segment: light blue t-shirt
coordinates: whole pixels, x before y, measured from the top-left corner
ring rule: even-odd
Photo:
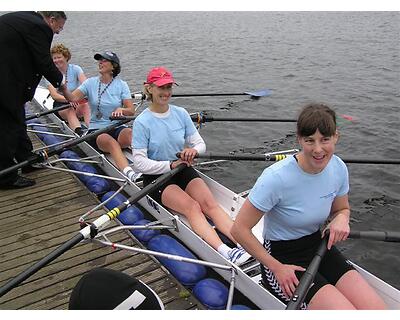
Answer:
[[[91,110],[91,114],[90,129],[96,129],[103,128],[111,124],[113,122],[109,118],[114,110],[119,107],[122,107],[124,99],[131,99],[131,93],[126,82],[118,78],[114,78],[112,82],[104,92],[103,91],[107,85],[100,82],[99,76],[92,77],[83,82],[78,88],[88,99]],[[101,119],[97,119],[97,109],[99,97],[99,83],[100,85],[100,93],[103,92],[101,96],[99,109],[102,115]]]
[[[135,120],[133,126],[133,132],[132,145],[134,149],[147,149],[147,154],[149,159],[158,161],[177,160],[176,153],[183,150],[186,138],[195,134],[196,129],[188,113],[184,108],[172,105],[169,105],[169,114],[165,117],[158,117],[148,109],[145,109]]]
[[[67,84],[67,88],[71,91],[75,90],[80,85],[79,76],[79,75],[83,73],[83,71],[81,67],[77,65],[73,64],[68,64],[67,71],[66,80]],[[48,85],[49,87],[50,83],[50,82],[46,80],[47,87]]]
[[[348,172],[345,164],[340,158],[334,155],[322,172],[315,174],[306,173],[300,168],[295,158],[292,156],[274,164],[264,170],[262,174],[257,180],[248,197],[249,201],[258,209],[264,213],[264,229],[263,234],[264,238],[272,241],[297,239],[316,232],[329,216],[334,198],[348,194],[349,189]]]

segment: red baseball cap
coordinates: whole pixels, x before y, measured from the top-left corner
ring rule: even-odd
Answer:
[[[176,84],[171,72],[166,69],[167,68],[161,67],[156,67],[152,69],[151,69],[147,76],[147,80],[144,84],[154,84],[159,87],[168,84],[172,84],[170,83]]]

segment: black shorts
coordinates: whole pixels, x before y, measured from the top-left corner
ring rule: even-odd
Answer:
[[[53,109],[55,109],[59,107],[63,106],[67,104],[66,102],[62,103],[63,102],[54,101],[53,104]],[[64,121],[64,120],[61,116],[58,111],[54,111],[56,112],[53,112],[57,117],[63,121]]]
[[[172,185],[177,185],[183,190],[185,190],[190,181],[201,176],[191,167],[187,167],[176,174],[170,179],[165,183],[159,187],[156,191],[150,193],[150,196],[159,203],[161,203],[161,197],[162,193],[167,186]],[[146,186],[156,179],[162,175],[143,175],[143,186]]]
[[[321,233],[318,231],[314,233],[295,240],[279,241],[275,241],[265,240],[264,247],[273,257],[282,263],[296,265],[307,268],[314,256],[321,241]],[[330,284],[335,285],[340,278],[347,272],[354,269],[345,257],[341,254],[337,248],[333,246],[330,250],[327,250],[322,260],[312,286],[311,286],[301,308],[305,309],[316,292],[325,285]],[[284,303],[287,304],[289,300],[283,293],[273,273],[265,266],[261,265],[262,285]],[[300,271],[295,271],[296,275],[299,280],[304,272]]]
[[[115,140],[118,140],[118,137],[122,130],[129,127],[122,125],[121,125],[107,132],[107,134],[111,135]],[[92,146],[92,147],[98,151],[102,151],[98,148],[96,141],[96,140],[98,136],[95,138],[93,138],[86,141]],[[94,132],[100,129],[89,129],[88,132],[88,134]]]

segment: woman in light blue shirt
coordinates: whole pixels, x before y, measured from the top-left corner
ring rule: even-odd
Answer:
[[[211,246],[227,259],[238,265],[247,261],[251,256],[240,247],[231,248],[223,243],[216,232],[207,220],[206,216],[212,220],[217,228],[236,244],[236,240],[232,236],[230,232],[233,221],[225,211],[218,204],[205,182],[191,166],[196,155],[205,151],[205,143],[195,127],[188,113],[184,108],[169,104],[172,93],[172,86],[175,82],[170,71],[162,67],[152,68],[148,75],[144,90],[151,104],[135,119],[133,127],[133,159],[135,171],[143,173],[143,182],[146,186],[162,174],[169,171],[184,162],[189,166],[173,177],[155,192],[151,194],[153,198],[167,207],[185,216],[193,230]],[[176,152],[181,152],[181,156],[178,160]]]
[[[304,301],[302,308],[315,309],[386,309],[383,300],[352,266],[333,244],[347,239],[349,233],[350,208],[348,198],[349,184],[347,167],[340,158],[334,155],[335,148],[338,138],[335,112],[324,104],[310,104],[303,109],[297,121],[297,135],[301,150],[298,154],[285,159],[266,168],[255,184],[239,213],[232,229],[232,233],[241,245],[261,263],[262,283],[268,290],[284,303],[288,303],[289,299],[293,294],[301,276],[314,256],[325,230],[329,228],[328,250],[322,260],[314,281]],[[263,216],[264,220],[264,246],[255,238],[251,230]],[[327,220],[328,224],[321,233],[320,228]]]
[[[69,63],[71,56],[70,50],[62,44],[56,44],[51,49],[51,54],[53,61],[57,67],[64,75],[67,88],[72,92],[87,79],[81,67],[77,65]],[[56,112],[57,115],[68,122],[68,126],[79,135],[83,135],[84,130],[81,126],[79,119],[82,116],[87,127],[89,126],[90,118],[90,109],[87,101],[83,99],[83,100],[76,102],[71,102],[72,107]],[[48,82],[48,89],[52,98],[54,99],[53,107],[56,108],[69,103],[61,93]]]
[[[111,116],[133,116],[135,112],[129,88],[126,82],[117,77],[121,70],[120,61],[118,57],[114,52],[109,51],[101,54],[98,53],[94,55],[94,59],[98,61],[99,71],[99,76],[89,78],[78,87],[73,93],[76,99],[80,99],[87,98],[91,109],[91,115],[89,127],[89,132],[109,126],[113,122],[108,118]],[[128,161],[122,151],[122,148],[126,148],[130,146],[132,138],[132,129],[124,125],[122,125],[110,131],[99,135],[95,141],[88,141],[92,146],[110,154],[117,166],[128,178],[132,180],[133,169],[128,165]]]

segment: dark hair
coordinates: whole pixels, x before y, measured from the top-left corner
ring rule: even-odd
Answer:
[[[297,123],[297,135],[301,137],[311,136],[318,130],[324,137],[333,136],[336,132],[336,116],[335,111],[326,105],[321,103],[310,103],[303,108],[298,118]]]
[[[118,63],[110,61],[112,63],[113,67],[112,74],[113,72],[113,77],[116,77],[121,71],[121,67]]]
[[[61,18],[61,19],[66,20],[67,20],[67,17],[64,11],[40,11],[38,12],[44,16],[44,17],[49,18],[53,17],[57,20]]]

